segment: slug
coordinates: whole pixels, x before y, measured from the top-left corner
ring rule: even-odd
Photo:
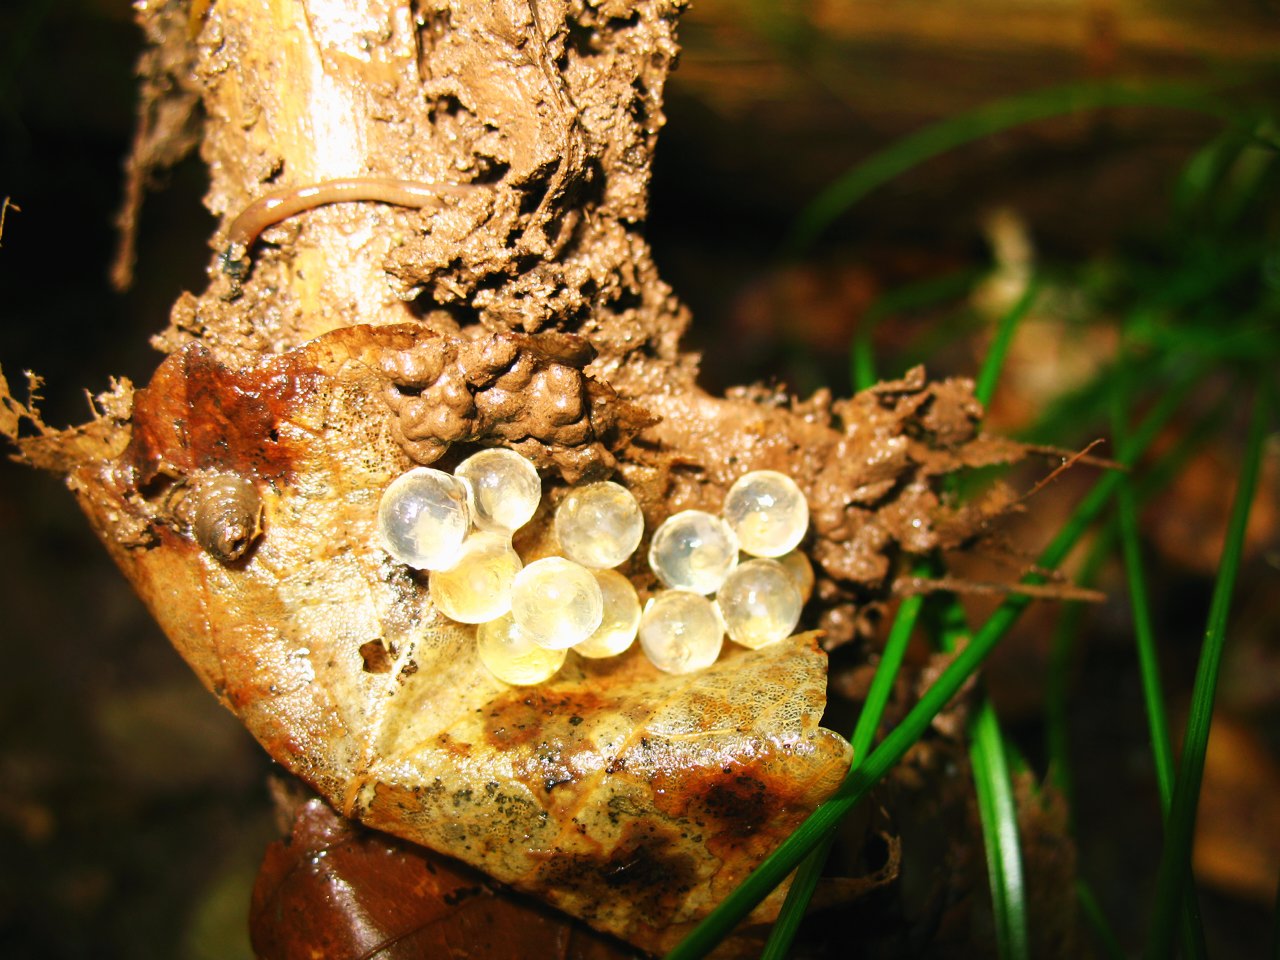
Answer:
[[[333,203],[370,201],[412,208],[422,208],[438,203],[444,195],[461,196],[473,188],[469,184],[437,183],[374,177],[352,177],[324,181],[319,183],[273,190],[252,203],[234,218],[228,229],[226,246],[219,258],[221,269],[238,285],[247,274],[250,264],[248,253],[258,236],[269,227],[306,210]]]
[[[191,530],[195,540],[209,555],[224,564],[232,563],[245,555],[261,532],[262,506],[260,495],[255,485],[249,480],[236,474],[222,473],[205,477],[196,484],[191,493]]]

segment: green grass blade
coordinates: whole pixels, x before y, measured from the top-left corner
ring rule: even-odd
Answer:
[[[969,112],[937,122],[905,138],[860,163],[830,185],[801,212],[783,249],[793,257],[806,251],[824,230],[869,192],[927,160],[964,145],[1015,126],[1079,111],[1122,106],[1150,107],[1193,111],[1226,117],[1232,114],[1220,101],[1198,89],[1179,85],[1144,85],[1111,81],[1096,83],[1078,83],[1026,94],[990,103]]]
[[[1003,960],[1025,960],[1030,956],[1023,867],[1016,804],[1013,794],[1004,738],[995,712],[989,700],[983,697],[968,728],[970,761],[987,862],[998,955]],[[941,602],[935,622],[936,639],[941,649],[954,652],[969,633],[964,609],[954,594],[948,594]]]
[[[901,758],[975,671],[1031,600],[1024,595],[1013,595],[1004,601],[904,718],[847,778],[830,799],[822,804],[667,955],[668,960],[691,960],[705,956],[733,930],[800,862]],[[1123,474],[1117,472],[1104,475],[1077,507],[1066,524],[1039,557],[1038,566],[1046,570],[1057,566],[1105,507]],[[1191,377],[1165,394],[1117,458],[1129,467],[1149,445],[1196,381]],[[1031,573],[1023,580],[1034,583],[1044,582],[1044,576]]]
[[[1129,589],[1140,674],[1162,815],[1168,816],[1173,793],[1173,755],[1154,633],[1153,621],[1141,555],[1137,502],[1132,477],[1124,477],[1117,491],[1117,510],[1122,551]],[[1113,390],[1113,431],[1118,443],[1122,442],[1126,428],[1121,387],[1117,385]]]
[[[984,696],[970,725],[970,762],[983,835],[999,956],[1005,960],[1027,960],[1030,955],[1023,866],[1016,805],[1006,758],[1004,740],[994,708]],[[1039,281],[1033,278],[1016,302],[1001,316],[975,385],[975,397],[985,408],[990,404],[1017,327],[1033,305],[1039,291]],[[968,631],[961,603],[951,594],[938,640],[945,650],[955,650],[959,636]]]
[[[1066,606],[1057,626],[1053,643],[1046,696],[1046,739],[1051,779],[1067,799],[1069,809],[1074,810],[1074,786],[1067,733],[1067,689],[1068,663],[1074,638],[1078,635],[1086,608],[1085,603],[1073,602]],[[1167,451],[1146,470],[1142,477],[1127,477],[1120,488],[1133,490],[1136,501],[1144,502],[1157,495],[1178,475],[1192,455],[1202,448],[1207,440],[1218,433],[1230,405],[1231,395],[1226,395]],[[1121,529],[1118,517],[1112,520],[1094,540],[1075,578],[1081,586],[1093,586],[1106,559],[1114,553]],[[1085,915],[1106,946],[1113,945],[1112,956],[1119,956],[1118,943],[1092,894],[1080,879],[1078,892]],[[1202,956],[1198,936],[1191,936],[1198,925],[1198,910],[1184,929],[1184,947],[1189,957]],[[1123,432],[1116,431],[1116,438],[1123,440]]]
[[[1266,426],[1270,412],[1269,391],[1262,387],[1257,390],[1240,476],[1211,603],[1209,616],[1193,689],[1191,705],[1157,879],[1156,906],[1145,956],[1160,959],[1170,955],[1186,889],[1190,879],[1190,854],[1209,731],[1231,599],[1243,549],[1248,518],[1255,493]]]
[[[876,384],[879,379],[876,372],[873,342],[875,323],[868,312],[860,321],[854,335],[851,353],[851,380],[855,392],[865,390]]]
[[[1125,476],[1117,492],[1117,518],[1122,555],[1129,587],[1140,676],[1156,775],[1162,821],[1167,824],[1173,793],[1173,756],[1151,614],[1141,556],[1137,500],[1132,476]],[[1199,905],[1193,888],[1189,887],[1184,891],[1181,924],[1184,957],[1188,960],[1198,960],[1206,955],[1207,949]],[[1113,432],[1118,443],[1123,443],[1126,428],[1124,408],[1125,377],[1117,377],[1110,392]]]
[[[1084,880],[1076,879],[1076,894],[1083,916],[1093,930],[1105,956],[1113,960],[1123,960],[1125,955],[1115,934],[1107,920],[1090,886]]]
[[[1024,879],[1017,811],[1005,753],[1003,738],[995,711],[989,701],[983,699],[972,722],[970,754],[987,859],[999,956],[1005,960],[1026,960],[1030,955]]]
[[[1010,346],[1019,323],[1026,317],[1039,292],[1039,281],[1032,277],[1021,296],[1000,319],[992,342],[986,353],[975,387],[975,397],[985,408],[989,405],[997,384]]]
[[[880,663],[877,668],[851,738],[853,757],[851,769],[855,769],[869,751],[889,699],[925,597],[918,594],[903,599],[891,628]],[[805,858],[797,872],[762,954],[762,960],[781,960],[786,956],[815,889],[834,837],[834,830]],[[936,574],[935,565],[927,559],[916,563],[913,576],[924,577]]]
[[[906,651],[913,630],[925,598],[921,594],[904,598],[889,634],[883,654],[869,689],[866,702],[860,714],[851,738],[854,755],[854,768],[868,755]],[[917,565],[913,572],[914,576],[928,576],[934,569],[932,564],[924,562]]]
[[[785,960],[814,893],[836,834],[836,830],[832,828],[803,860],[796,872],[778,917],[773,926],[761,956],[761,960]]]

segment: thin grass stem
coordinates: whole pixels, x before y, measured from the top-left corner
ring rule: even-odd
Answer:
[[[1040,288],[1039,279],[1032,277],[1019,299],[1004,313],[997,326],[993,340],[986,352],[974,389],[975,398],[986,408],[994,394],[1010,346],[1019,324],[1025,317],[1034,303]]]
[[[1173,756],[1151,612],[1141,557],[1137,503],[1132,476],[1126,475],[1117,490],[1117,519],[1123,560],[1130,592],[1130,605],[1133,613],[1136,649],[1157,783],[1162,821],[1167,823],[1173,792]],[[1199,906],[1193,888],[1188,887],[1184,893],[1184,909],[1181,916],[1183,950],[1186,960],[1196,960],[1206,955],[1205,939]],[[1124,407],[1125,377],[1117,377],[1113,382],[1111,397],[1113,434],[1119,444],[1123,442],[1127,427]]]
[[[1190,862],[1192,837],[1196,818],[1205,757],[1231,601],[1243,551],[1248,518],[1255,494],[1265,432],[1270,412],[1270,392],[1263,383],[1257,390],[1238,484],[1215,585],[1195,679],[1190,710],[1157,879],[1156,902],[1145,957],[1162,958],[1171,955],[1173,938],[1180,925],[1179,915],[1191,877]]]
[[[1067,605],[1055,631],[1046,696],[1046,738],[1050,775],[1067,800],[1069,809],[1074,810],[1074,784],[1067,729],[1067,689],[1068,663],[1074,638],[1078,635],[1086,607],[1077,602]],[[1229,398],[1225,397],[1150,468],[1140,482],[1127,475],[1121,480],[1121,488],[1136,489],[1135,495],[1144,501],[1154,496],[1171,482],[1188,460],[1215,432],[1228,408]],[[1095,539],[1081,566],[1077,579],[1083,587],[1095,583],[1103,564],[1113,553],[1120,529],[1118,518],[1113,518]],[[1120,429],[1113,436],[1114,444],[1123,452],[1132,445]],[[1095,901],[1096,921],[1106,923]],[[1184,382],[1184,390],[1197,380],[1192,378]],[[1188,956],[1201,955],[1192,948]],[[1185,943],[1191,944],[1190,938],[1184,938]]]
[[[851,769],[855,769],[870,748],[891,694],[925,597],[917,593],[903,600],[893,621],[885,647],[851,737],[852,753]],[[781,960],[786,956],[813,894],[835,836],[832,830],[802,863],[795,876],[762,954],[762,960]],[[936,566],[930,560],[921,560],[914,567],[913,576],[924,577],[936,573]]]
[[[873,338],[876,324],[869,312],[861,319],[855,332],[851,354],[851,378],[855,391],[861,391],[869,388],[878,382],[874,354]]]
[[[1174,775],[1173,754],[1153,625],[1153,620],[1141,555],[1137,502],[1132,477],[1125,476],[1117,491],[1117,511],[1122,552],[1128,583],[1141,681],[1162,814],[1167,818],[1172,800]],[[1112,392],[1113,402],[1112,419],[1113,433],[1119,443],[1123,441],[1126,429],[1121,381],[1119,377]]]
[[[1005,754],[1004,741],[996,713],[989,700],[983,698],[970,725],[970,755],[987,860],[999,956],[1005,960],[1024,960],[1030,956],[1024,875],[1016,804]]]
[[[903,600],[890,631],[882,657],[868,691],[867,700],[860,714],[851,738],[854,754],[853,769],[868,754],[891,693],[924,600],[923,595],[912,595]],[[932,563],[920,562],[913,571],[914,576],[927,576],[936,569]]]
[[[785,960],[814,893],[836,835],[834,826],[828,831],[815,848],[806,856],[797,869],[778,917],[771,929],[760,960]]]
[[[1030,955],[1023,866],[1016,805],[1006,759],[1004,739],[995,710],[984,696],[970,724],[970,763],[982,829],[999,956],[1004,960],[1026,960]],[[1001,317],[977,378],[974,395],[984,408],[990,404],[1016,331],[1038,296],[1040,282],[1033,277],[1020,297]],[[952,652],[968,630],[963,608],[955,595],[948,595],[937,640],[942,648]]]
[[[1052,647],[1046,697],[1046,740],[1051,778],[1067,800],[1069,811],[1074,811],[1074,783],[1067,730],[1067,681],[1072,644],[1079,633],[1086,609],[1082,602],[1070,602],[1065,608],[1056,628]],[[1137,502],[1146,502],[1160,493],[1180,472],[1187,462],[1219,428],[1230,404],[1230,396],[1225,396],[1139,477],[1127,476],[1120,489],[1131,489]],[[1077,574],[1077,582],[1082,586],[1093,586],[1106,559],[1114,553],[1121,527],[1118,517],[1113,517],[1094,540]],[[1080,879],[1080,902],[1094,928],[1108,923],[1096,901]],[[1119,951],[1118,941],[1108,927],[1097,931],[1102,938],[1105,934]],[[1124,441],[1124,432],[1120,429],[1113,434],[1118,443]],[[1192,949],[1188,956],[1201,955]],[[1084,901],[1087,891],[1091,901]]]
[[[1013,793],[1004,740],[995,710],[984,695],[968,727],[970,761],[987,862],[998,955],[1003,960],[1026,960],[1030,955],[1023,866],[1016,804]],[[957,650],[969,633],[967,619],[962,605],[954,594],[949,594],[935,606],[934,631],[938,646],[949,653]]]

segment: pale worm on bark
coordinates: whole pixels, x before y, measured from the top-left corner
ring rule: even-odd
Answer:
[[[231,223],[227,233],[227,245],[220,257],[220,264],[224,272],[237,284],[246,277],[250,263],[248,253],[258,236],[267,228],[299,213],[319,206],[341,202],[377,202],[412,208],[422,208],[438,203],[444,195],[459,196],[474,188],[467,184],[437,183],[374,177],[353,177],[323,181],[315,184],[282,188],[269,192],[245,208]]]

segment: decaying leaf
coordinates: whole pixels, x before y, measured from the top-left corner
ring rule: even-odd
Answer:
[[[351,202],[301,213],[264,236],[273,243],[234,288],[220,275],[202,296],[183,295],[157,345],[169,354],[144,389],[118,383],[86,427],[53,432],[0,387],[0,426],[30,462],[65,474],[97,533],[193,670],[272,755],[346,816],[457,858],[650,951],[670,948],[831,792],[849,766],[849,744],[822,727],[827,661],[812,631],[757,651],[728,650],[710,670],[680,677],[659,673],[635,650],[611,662],[572,658],[553,681],[520,689],[495,681],[476,660],[473,630],[435,612],[422,576],[394,562],[375,538],[376,503],[388,483],[416,463],[450,467],[479,446],[506,445],[528,456],[544,474],[544,505],[516,542],[526,560],[549,550],[548,512],[572,482],[616,476],[638,496],[649,531],[678,509],[719,509],[727,486],[749,469],[785,470],[808,495],[818,587],[810,621],[839,641],[858,603],[887,594],[896,555],[962,543],[976,524],[943,508],[933,480],[951,470],[1017,458],[1020,447],[976,434],[979,411],[966,382],[927,383],[921,370],[839,402],[823,391],[807,402],[757,387],[716,399],[695,386],[696,359],[678,348],[688,316],[658,277],[639,231],[678,3],[407,4],[365,0],[349,14],[300,0],[277,22],[257,4],[228,0],[183,15],[183,29],[160,29],[153,21],[183,12],[150,4],[139,12],[154,38],[197,46],[165,62],[194,63],[207,121],[202,150],[214,173],[209,205],[228,218],[278,178],[295,185],[342,173],[431,180],[463,177],[474,189],[430,212]],[[645,594],[657,584],[636,559],[623,569]],[[295,122],[338,115],[351,131]],[[777,911],[776,896],[754,918]]]
[[[195,346],[171,356],[135,401],[131,441],[123,456],[74,470],[72,483],[123,569],[201,678],[277,758],[347,815],[450,854],[644,946],[668,947],[837,784],[849,761],[847,743],[816,725],[824,703],[825,661],[810,634],[757,652],[742,651],[691,677],[663,675],[636,653],[618,663],[575,660],[553,681],[533,689],[511,688],[491,678],[475,657],[474,629],[448,621],[432,609],[422,577],[392,561],[378,545],[374,520],[380,491],[411,463],[401,447],[377,358],[416,334],[400,328],[348,328],[244,372],[227,371]],[[231,562],[202,548],[175,505],[188,479],[211,471],[246,478],[261,491],[263,535],[244,558]],[[389,665],[369,670],[368,643],[383,646]],[[632,485],[648,489],[644,471],[637,474]]]
[[[552,910],[493,886],[484,876],[449,859],[341,819],[320,800],[311,800],[298,807],[289,839],[270,845],[255,883],[249,920],[255,954],[262,960],[417,960],[424,957],[473,957],[482,960],[536,956],[548,960],[621,960],[635,953]]]
[[[197,344],[171,355],[134,399],[128,444],[119,456],[88,460],[70,472],[70,480],[96,529],[186,660],[275,757],[348,816],[455,856],[650,950],[668,948],[835,787],[849,764],[847,743],[817,725],[825,699],[825,659],[810,633],[757,651],[733,650],[707,671],[687,676],[662,675],[635,651],[616,662],[573,659],[557,678],[536,688],[511,688],[489,677],[474,654],[474,628],[449,622],[433,610],[421,576],[394,562],[380,547],[374,530],[377,500],[389,481],[411,465],[384,372],[388,358],[443,338],[411,327],[350,327],[238,371],[222,366]],[[791,467],[814,503],[820,544],[840,545],[821,520],[836,505],[847,507],[848,473],[870,468],[832,455],[860,425],[849,424],[844,434],[772,405],[687,395],[704,415],[677,421],[676,398],[665,399],[667,418],[615,452],[618,470],[646,507],[647,526],[684,505],[713,506],[731,475],[774,462],[781,449],[808,453]],[[201,546],[184,509],[184,488],[209,473],[239,477],[256,487],[262,506],[262,533],[243,557],[233,560]],[[680,421],[717,435],[677,448],[662,435]],[[523,547],[537,554],[547,531],[545,502]],[[721,443],[736,450],[734,467],[714,463]],[[905,437],[900,471],[918,469]]]

